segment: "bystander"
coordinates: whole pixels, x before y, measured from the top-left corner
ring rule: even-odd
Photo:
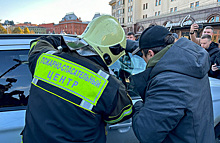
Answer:
[[[147,69],[143,72],[130,77],[130,86],[135,90],[128,90],[137,92],[142,97],[143,101],[139,101],[135,103],[134,108],[135,112],[132,121],[132,127],[137,138],[143,143],[182,143],[214,143],[214,128],[212,100],[208,75],[208,72],[210,68],[209,57],[208,53],[202,48],[200,46],[185,38],[181,38],[176,42],[174,44],[174,38],[170,32],[165,28],[161,26],[152,26],[143,31],[139,41],[139,48],[133,52],[134,55],[137,51],[141,50],[143,54],[143,58],[147,64]]]
[[[220,72],[216,66],[219,66],[220,64],[220,49],[218,48],[218,44],[211,41],[211,36],[206,34],[204,36],[203,34],[200,40],[201,47],[202,47],[209,53],[210,57],[210,61],[212,66],[209,72],[209,76],[212,77],[220,79]]]
[[[190,39],[197,44],[200,45],[200,39],[202,38],[197,38],[196,35],[196,31],[200,30],[199,29],[199,25],[195,23],[191,25],[190,30]],[[213,27],[209,26],[206,26],[203,30],[202,35],[206,34],[211,36],[212,37],[214,31]]]
[[[134,32],[128,32],[127,37],[125,38],[135,41],[136,40]]]

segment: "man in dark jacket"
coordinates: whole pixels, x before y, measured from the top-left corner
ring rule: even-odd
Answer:
[[[33,77],[26,114],[25,127],[23,133],[23,143],[73,143],[71,142],[104,143],[106,140],[106,132],[105,127],[107,123],[112,124],[124,121],[132,116],[132,102],[123,83],[109,73],[108,67],[112,64],[125,53],[126,39],[125,34],[121,26],[115,18],[107,15],[103,15],[93,20],[87,27],[84,33],[77,38],[61,36],[52,36],[42,37],[31,42],[31,48],[29,54],[29,67]]]
[[[208,53],[200,46],[185,38],[179,39],[176,43],[172,44],[174,42],[174,38],[170,32],[165,28],[161,26],[153,26],[144,30],[140,38],[139,49],[135,50],[133,54],[139,50],[142,51],[144,60],[147,62],[147,69],[143,72],[130,78],[131,86],[130,92],[131,91],[137,92],[142,98],[143,102],[141,101],[136,102],[134,106],[135,110],[132,121],[134,133],[141,143],[205,143],[214,143],[214,127],[212,103],[208,74],[210,66]]]
[[[210,56],[211,66],[212,66],[209,72],[209,76],[212,77],[220,79],[220,72],[216,66],[220,66],[220,49],[218,48],[218,44],[214,42],[211,41],[211,36],[206,34],[204,35],[202,35],[200,41],[201,47],[202,47],[208,52]]]

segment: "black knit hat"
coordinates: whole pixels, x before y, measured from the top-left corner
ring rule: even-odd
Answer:
[[[155,26],[151,26],[144,30],[141,35],[139,41],[139,48],[138,48],[131,53],[134,54],[143,49],[148,49],[156,47],[165,46],[167,45],[165,41],[166,40],[164,40],[167,35],[171,35],[171,33],[164,27],[157,25],[153,25]]]

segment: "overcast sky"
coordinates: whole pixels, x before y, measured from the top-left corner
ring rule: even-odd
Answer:
[[[26,22],[30,22],[33,24],[49,23],[53,22],[57,25],[67,13],[74,12],[77,17],[82,17],[80,18],[84,21],[91,21],[95,13],[107,14],[111,14],[111,7],[109,4],[110,0],[0,0],[0,15],[1,23],[2,23],[6,20],[13,20],[15,24],[20,23]]]

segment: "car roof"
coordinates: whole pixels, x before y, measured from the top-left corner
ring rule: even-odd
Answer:
[[[46,36],[53,35],[51,34],[0,34],[0,50],[12,50],[29,49],[30,47],[30,42],[35,39],[41,36]],[[68,36],[76,36],[74,35],[65,35]],[[52,34],[54,35],[59,35],[61,34]]]

